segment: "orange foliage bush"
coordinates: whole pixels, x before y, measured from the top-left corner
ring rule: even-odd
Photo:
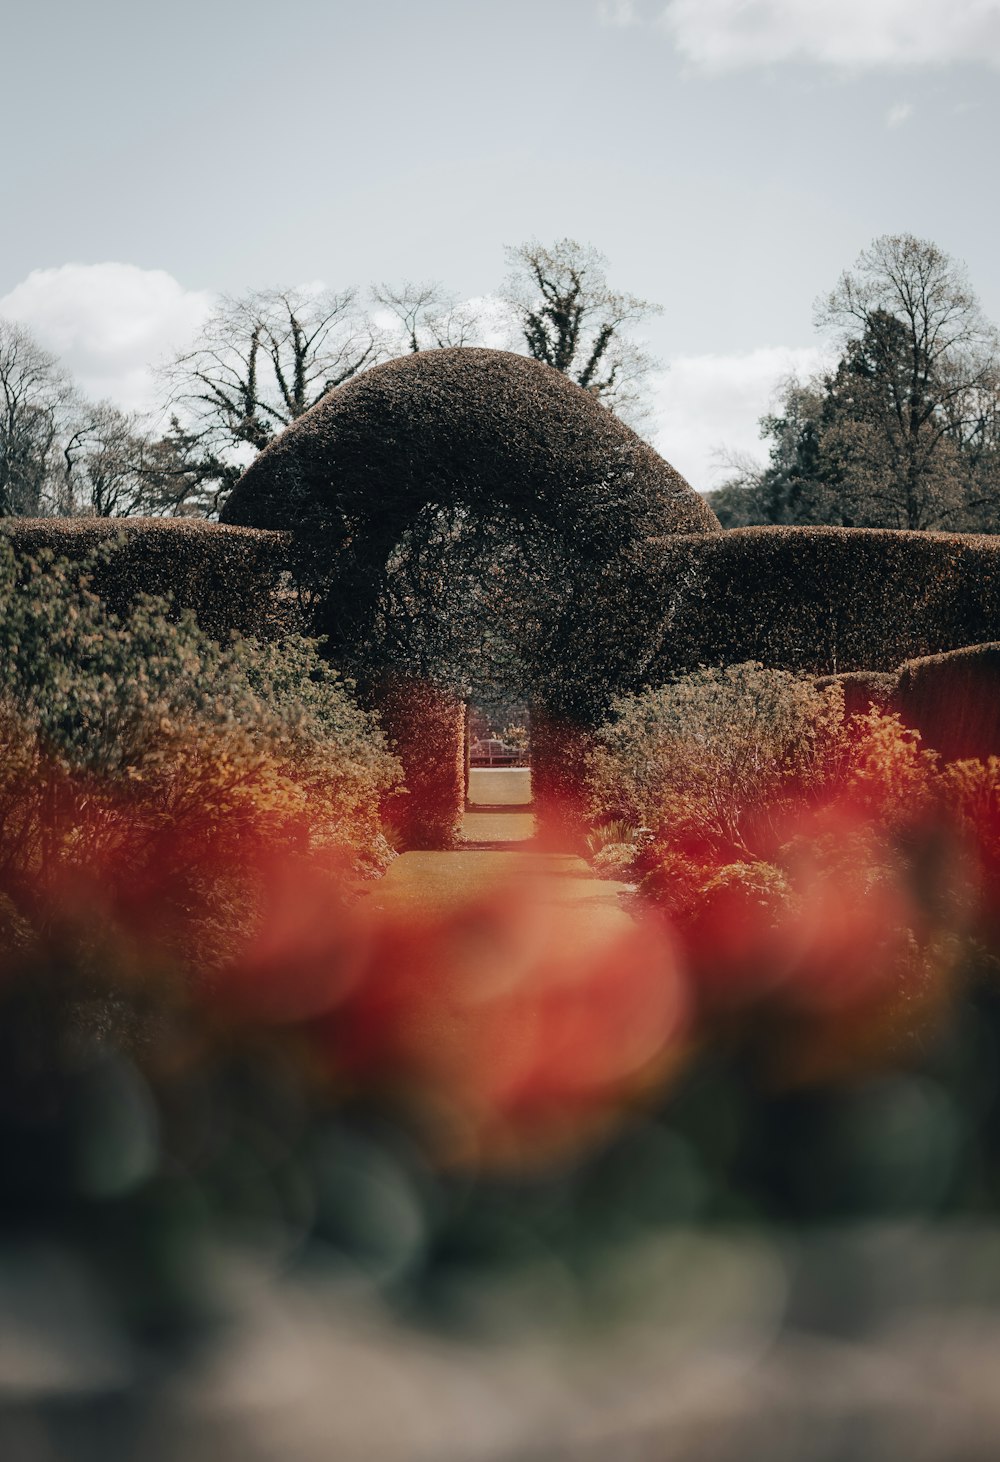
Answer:
[[[783,673],[741,666],[700,673],[617,705],[617,719],[599,732],[591,766],[592,817],[624,812],[651,828],[655,836],[640,860],[647,896],[669,915],[679,933],[701,1018],[750,1042],[772,1076],[798,1080],[828,1079],[908,1051],[949,998],[971,927],[995,928],[999,762],[944,765],[896,715],[877,710],[846,718],[839,686],[817,687]]]

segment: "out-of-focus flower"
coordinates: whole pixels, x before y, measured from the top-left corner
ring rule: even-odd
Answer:
[[[572,908],[546,901],[543,889],[512,888],[431,921],[391,915],[375,926],[371,962],[328,1024],[329,1051],[334,1067],[357,1083],[403,1093],[421,1115],[442,1157],[449,1161],[528,1165],[577,1148],[618,1120],[634,1104],[655,1095],[684,1055],[690,1029],[688,992],[672,941],[657,922],[617,923],[600,938],[588,941]]]

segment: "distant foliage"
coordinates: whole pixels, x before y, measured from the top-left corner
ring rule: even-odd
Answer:
[[[930,242],[910,235],[889,235],[876,239],[819,305],[818,325],[835,335],[841,350],[836,366],[804,383],[790,379],[775,412],[761,420],[761,433],[771,443],[768,465],[740,462],[734,479],[709,497],[725,527],[760,523],[986,531],[997,532],[997,472],[1000,461],[1000,396],[998,392],[1000,345],[995,327],[983,315],[962,265]]]

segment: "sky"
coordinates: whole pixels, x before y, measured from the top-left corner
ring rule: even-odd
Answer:
[[[272,286],[436,279],[468,299],[489,295],[504,279],[503,245],[575,237],[607,255],[609,282],[664,307],[645,335],[658,360],[647,436],[700,489],[722,479],[726,454],[763,450],[756,424],[785,376],[817,370],[829,348],[813,327],[813,306],[876,235],[911,231],[963,261],[988,316],[1000,322],[994,140],[1000,133],[1000,0],[282,0],[177,0],[169,7],[136,0],[0,2],[8,145],[0,210],[0,316],[18,320],[67,363],[84,392],[141,410],[163,395],[149,367],[191,340],[219,294]]]

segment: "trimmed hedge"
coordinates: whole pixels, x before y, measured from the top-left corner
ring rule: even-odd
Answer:
[[[658,620],[659,645],[642,679],[649,685],[661,683],[674,673],[699,666],[755,660],[772,667],[825,675],[851,671],[893,671],[905,660],[1000,638],[1000,537],[923,533],[872,529],[763,527],[731,530],[725,533],[660,539],[648,613],[651,626]]]
[[[449,848],[459,834],[465,808],[466,772],[465,705],[432,687],[401,679],[387,679],[365,696],[378,714],[385,733],[403,767],[404,790],[390,797],[384,808],[385,815],[396,828],[402,845],[408,848]]]
[[[1000,642],[969,646],[941,654],[908,660],[900,668],[894,702],[905,724],[919,731],[923,741],[949,761],[1000,755]]]
[[[505,522],[533,533],[539,545],[529,604],[506,605],[505,612],[530,623],[554,595],[569,605],[569,632],[550,659],[567,680],[594,673],[604,686],[606,658],[620,635],[613,623],[582,672],[562,650],[585,638],[591,614],[588,585],[610,566],[628,564],[654,534],[719,532],[718,521],[703,500],[669,464],[589,393],[547,365],[514,353],[464,347],[411,354],[366,371],[333,390],[266,448],[238,481],[221,515],[225,523],[294,531],[307,584],[317,600],[313,630],[327,638],[329,654],[364,683],[375,682],[390,668],[445,681],[454,648],[446,634],[441,641],[441,675],[436,650],[406,657],[407,620],[399,642],[386,603],[419,604],[424,589],[399,579],[398,548],[406,543],[410,563],[421,563],[424,549],[439,556],[428,569],[428,593],[450,571],[441,521]],[[398,740],[412,797],[405,837],[425,843],[434,827],[447,842],[455,808],[451,744],[440,743],[441,768],[436,780],[428,773],[426,744],[409,753],[405,719],[377,700]],[[580,581],[576,592],[549,582],[560,552],[568,556]]]
[[[701,498],[669,464],[585,390],[551,367],[513,353],[463,347],[417,353],[374,367],[333,390],[267,447],[237,482],[222,513],[223,522],[294,531],[318,599],[317,631],[329,638],[332,656],[364,674],[352,657],[366,656],[372,672],[399,661],[400,645],[383,619],[385,602],[426,592],[401,578],[398,551],[404,543],[409,565],[422,564],[431,581],[450,572],[447,547],[460,522],[504,524],[540,545],[533,569],[540,579],[533,602],[547,603],[548,581],[562,550],[587,580],[655,534],[719,532],[717,520]],[[409,673],[425,675],[436,656],[407,661]],[[441,650],[446,661],[453,648],[445,635]]]
[[[283,578],[294,565],[291,535],[222,525],[198,520],[150,518],[116,519],[74,518],[29,519],[7,518],[0,525],[17,555],[35,557],[44,550],[76,562],[102,545],[120,541],[120,547],[108,561],[98,563],[93,573],[93,589],[114,613],[125,613],[141,593],[170,597],[178,609],[192,609],[204,633],[222,642],[233,632],[265,639],[288,629],[294,621],[294,596],[282,589]]]

